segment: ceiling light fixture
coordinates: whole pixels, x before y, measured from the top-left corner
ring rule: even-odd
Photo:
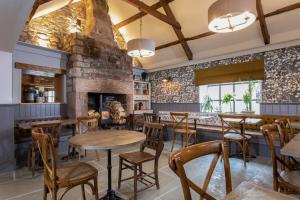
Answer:
[[[233,32],[244,29],[244,28],[248,27],[255,22],[256,18],[256,0],[218,0],[209,7],[208,14],[208,20],[209,24],[208,27],[210,31],[220,33],[224,33]]]
[[[150,39],[142,38],[142,16],[140,19],[140,38],[133,39],[127,42],[127,54],[132,57],[139,57],[141,58],[146,57],[150,57],[155,55],[155,41]]]

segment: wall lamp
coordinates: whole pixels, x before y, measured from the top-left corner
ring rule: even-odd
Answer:
[[[171,77],[166,77],[162,79],[162,82],[166,83],[171,81],[172,80]]]

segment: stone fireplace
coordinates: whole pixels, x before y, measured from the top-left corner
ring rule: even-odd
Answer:
[[[112,29],[112,25],[109,17],[107,8],[106,1],[102,0],[87,0],[86,11],[86,28],[85,33],[79,33],[79,32],[70,34],[64,38],[64,46],[67,51],[71,53],[67,67],[67,90],[68,112],[68,116],[72,118],[88,114],[88,93],[98,93],[121,94],[126,96],[126,110],[128,114],[132,112],[133,88],[132,65],[132,59],[127,55],[126,51],[119,48],[115,42]]]

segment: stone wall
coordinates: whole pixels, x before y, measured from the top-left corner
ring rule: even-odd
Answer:
[[[131,58],[127,55],[125,50],[120,49],[116,46],[111,46],[102,42],[81,34],[79,33],[69,34],[65,39],[65,45],[68,50],[72,54],[69,59],[67,72],[67,88],[68,110],[68,117],[76,117],[87,114],[88,110],[88,92],[99,93],[105,93],[126,94],[126,108],[128,113],[132,113],[133,83],[131,60]]]
[[[33,19],[27,24],[25,25],[24,29],[19,38],[19,41],[25,42],[27,43],[54,49],[65,50],[63,44],[64,37],[71,32],[76,31],[80,31],[78,32],[84,31],[86,22],[85,0],[68,5],[56,11],[40,17]],[[77,25],[78,22],[81,25]]]
[[[67,51],[69,49],[65,47],[63,42],[66,36],[73,32],[86,33],[87,15],[86,6],[87,0],[82,0],[64,7],[58,10],[43,16],[33,19],[27,24],[25,26],[19,38],[19,41],[49,48]],[[121,33],[116,29],[112,29],[114,41],[110,41],[115,43],[122,49],[126,49],[126,43]],[[102,5],[103,9],[107,9],[107,5]],[[106,22],[110,24],[109,28],[111,29],[111,22]],[[105,3],[104,0],[100,0],[100,2]],[[110,18],[108,15],[106,17]]]
[[[195,103],[199,102],[199,92],[198,87],[193,84],[194,74],[194,70],[198,69],[225,65],[256,60],[263,59],[265,64],[265,80],[263,81],[262,92],[262,103],[298,103],[300,100],[300,46],[296,46],[294,47],[284,48],[271,51],[236,57],[192,65],[178,68],[159,71],[150,73],[150,77],[152,88],[152,103]],[[166,83],[162,83],[162,79],[170,77],[171,81]]]

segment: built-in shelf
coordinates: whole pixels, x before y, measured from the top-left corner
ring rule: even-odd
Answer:
[[[153,110],[151,110],[151,86],[150,82],[142,81],[134,81],[134,84],[133,105],[134,114],[153,113]]]

